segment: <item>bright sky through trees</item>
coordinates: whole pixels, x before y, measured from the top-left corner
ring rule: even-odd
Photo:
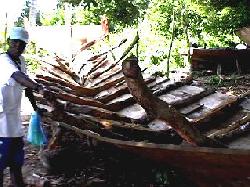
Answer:
[[[20,15],[23,8],[24,8],[26,0],[0,0],[0,5],[1,3],[0,10],[0,27],[2,27],[6,22],[6,12],[8,15],[8,23],[12,24]],[[39,9],[43,12],[52,11],[55,7],[56,9],[57,0],[37,0],[38,8]]]

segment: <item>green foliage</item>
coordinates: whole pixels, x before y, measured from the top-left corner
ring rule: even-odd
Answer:
[[[199,46],[216,47],[233,47],[235,43],[241,42],[234,32],[237,29],[244,26],[250,25],[250,2],[247,0],[159,0],[60,0],[57,11],[49,15],[42,15],[41,21],[42,25],[61,25],[65,24],[64,15],[64,2],[73,4],[73,13],[72,24],[86,25],[89,24],[100,24],[101,16],[105,14],[109,21],[112,34],[111,40],[114,35],[121,36],[125,39],[130,33],[124,34],[129,26],[131,28],[130,32],[139,32],[140,39],[139,44],[139,59],[144,65],[154,69],[159,69],[163,72],[166,71],[166,63],[171,43],[172,35],[174,38],[171,51],[170,62],[170,68],[182,67],[187,65],[187,59],[179,54],[187,54],[190,45],[190,41],[196,41]],[[17,24],[22,25],[24,17],[28,17],[29,5],[28,0],[22,14]],[[133,51],[134,55],[137,52]],[[115,43],[114,41],[108,41]],[[106,45],[112,45],[111,43]]]
[[[176,62],[173,64],[177,66],[174,67],[179,67],[184,68],[186,64],[185,65],[184,59],[185,58],[181,55],[179,50],[177,49],[179,48],[175,48],[172,53],[172,61]]]
[[[221,78],[217,75],[214,75],[210,77],[209,82],[210,85],[218,86],[221,82]]]
[[[95,7],[93,7],[89,9],[85,9],[81,7],[74,9],[74,12],[72,20],[72,24],[86,25],[93,24],[100,24],[100,14],[99,16],[98,12]]]
[[[25,50],[25,58],[27,65],[27,67],[30,72],[35,72],[35,71],[39,66],[39,65],[38,61],[31,57],[34,54],[36,54],[36,44],[32,42],[30,42],[27,46]]]
[[[41,63],[40,61],[40,57],[43,57],[49,55],[48,51],[45,50],[40,48],[38,49],[35,42],[30,42],[27,46],[25,50],[25,54],[24,54],[28,69],[31,72],[36,72],[36,70],[40,67]]]
[[[30,1],[27,0],[25,3],[25,6],[22,10],[20,18],[19,16],[16,22],[15,23],[16,27],[17,26],[23,27],[24,25],[24,19],[28,19],[29,15],[30,5]]]
[[[171,54],[170,62],[172,67],[182,67],[186,65],[185,58],[179,54],[185,51],[186,55],[189,47],[189,41],[196,41],[199,46],[216,47],[234,47],[234,44],[240,42],[240,39],[234,33],[237,28],[249,25],[250,21],[249,8],[243,0],[236,3],[232,1],[224,1],[223,6],[217,7],[210,1],[202,1],[204,2],[187,0],[152,0],[146,13],[145,17],[152,31],[152,36],[161,35],[164,41],[155,39],[155,42],[161,43],[165,43],[166,46],[161,48],[157,47],[157,51],[163,51],[165,52],[160,59],[157,55],[152,55],[151,59],[153,64],[165,63],[166,52],[168,52],[168,48],[172,35],[172,28],[175,24],[173,47]],[[175,18],[173,21],[173,10]],[[150,45],[154,42],[152,41]]]
[[[32,73],[36,72],[36,71],[40,66],[40,62],[36,59],[32,58],[28,56],[28,57],[25,58],[27,65],[27,67],[30,73],[31,71]]]
[[[154,176],[154,182],[156,186],[163,187],[188,187],[193,186],[193,184],[189,184],[191,183],[182,175],[175,170],[161,166],[158,167],[153,169],[152,168],[152,173]]]
[[[111,28],[113,28],[113,30],[121,30],[121,28],[123,28],[127,26],[137,25],[138,21],[143,14],[145,9],[147,8],[149,1],[149,0],[144,1],[142,0],[87,0],[83,1],[75,0],[63,0],[60,2],[66,2],[70,3],[75,6],[78,5],[80,6],[76,9],[79,11],[74,14],[74,19],[73,23],[77,23],[81,24],[92,23],[96,24],[96,23],[100,24],[100,16],[105,15],[107,16],[111,24]]]
[[[157,172],[155,176],[156,178],[156,183],[158,184],[165,185],[169,185],[168,177],[168,173],[166,172]]]
[[[208,15],[208,21],[209,21],[206,27],[206,31],[212,33],[214,37],[215,36],[217,37],[221,37],[220,41],[221,40],[225,41],[228,39],[224,36],[227,34],[232,35],[234,35],[235,30],[241,27],[246,26],[250,24],[250,17],[249,19],[250,13],[250,9],[247,7],[241,4],[240,4],[236,7],[224,7],[223,9],[219,10],[214,10],[213,14],[208,14],[209,9],[208,11],[206,8],[204,13]]]
[[[63,25],[65,24],[64,11],[62,8],[58,8],[60,9],[57,9],[56,13],[46,14],[47,15],[42,15],[41,21],[42,25],[46,26],[53,25]]]
[[[157,23],[156,29],[167,37],[169,37],[169,31],[171,23],[169,16],[173,7],[175,7],[176,11],[176,28],[175,34],[177,38],[183,38],[184,32],[184,28],[188,26],[189,33],[191,37],[202,43],[206,42],[210,45],[213,46],[217,45],[214,43],[220,42],[221,47],[225,47],[232,38],[228,38],[228,35],[234,35],[234,32],[237,28],[248,25],[250,23],[249,12],[249,8],[239,3],[237,7],[224,7],[223,9],[219,10],[207,5],[205,6],[186,0],[180,0],[175,5],[169,0],[163,0],[158,5],[158,1],[152,4],[152,8],[150,12],[150,16],[149,19]],[[202,38],[208,35],[212,36],[212,38],[204,39]],[[209,41],[210,39],[215,41]]]
[[[77,6],[82,5],[85,7],[83,8],[90,8],[92,6],[98,6],[98,0],[61,0],[59,1],[63,4],[64,3],[69,3],[73,5],[73,6]]]
[[[250,6],[250,2],[247,0],[200,0],[199,3],[207,6],[209,5],[219,10],[224,8],[227,7],[236,7],[240,5],[241,4],[242,4],[247,7],[249,7]]]
[[[21,16],[18,17],[14,24],[16,26],[24,27],[24,20],[27,19],[28,21],[30,9],[30,4],[31,4],[29,0],[26,0],[24,8],[22,9]],[[38,12],[36,23],[37,25],[41,25],[40,19],[40,15]]]

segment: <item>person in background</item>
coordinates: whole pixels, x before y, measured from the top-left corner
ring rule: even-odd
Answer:
[[[24,28],[20,27],[13,27],[8,35],[8,43],[9,47],[6,53],[0,55],[0,86],[1,90],[0,95],[0,186],[3,186],[3,172],[6,167],[10,167],[10,175],[12,184],[16,187],[21,187],[25,186],[22,174],[22,166],[24,162],[24,152],[23,148],[24,144],[23,138],[24,134],[22,127],[21,118],[21,104],[22,92],[25,88],[25,94],[29,99],[35,111],[38,111],[39,109],[36,104],[32,90],[42,94],[44,93],[44,87],[30,79],[26,73],[25,61],[22,55],[28,42],[29,36],[28,32]]]

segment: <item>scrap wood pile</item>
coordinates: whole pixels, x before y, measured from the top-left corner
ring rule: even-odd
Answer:
[[[191,77],[171,79],[154,75],[148,75],[146,70],[139,67],[137,58],[133,57],[126,58],[128,54],[140,38],[136,37],[125,50],[119,59],[110,58],[113,49],[121,46],[127,40],[123,40],[118,46],[98,55],[89,56],[87,61],[82,62],[79,69],[73,71],[70,63],[59,57],[55,58],[53,62],[47,62],[40,68],[44,71],[37,75],[36,81],[49,88],[44,96],[37,94],[36,97],[42,107],[47,108],[48,112],[44,113],[43,120],[48,124],[59,124],[67,128],[72,129],[78,134],[83,134],[94,137],[100,140],[108,138],[116,140],[142,142],[145,141],[160,144],[179,144],[187,142],[193,145],[213,147],[228,147],[229,143],[249,130],[249,121],[250,117],[247,97],[249,93],[239,96],[235,96],[218,92],[215,90],[195,85]],[[61,138],[57,133],[50,141],[49,149],[53,149],[53,144]],[[89,50],[89,47],[95,43],[91,42],[88,47],[82,50]]]

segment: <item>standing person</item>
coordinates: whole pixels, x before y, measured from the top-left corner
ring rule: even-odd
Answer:
[[[29,38],[28,32],[24,28],[18,27],[13,27],[9,34],[8,42],[9,46],[7,52],[0,55],[0,86],[1,90],[0,95],[0,186],[3,186],[3,172],[6,167],[10,167],[10,173],[11,181],[15,187],[21,187],[25,186],[22,174],[22,167],[24,160],[24,151],[23,149],[24,143],[23,139],[24,133],[22,129],[21,118],[21,105],[22,91],[25,87],[26,95],[30,100],[34,110],[38,110],[32,91],[33,90],[42,94],[44,88],[29,78],[26,73],[24,58],[21,56],[24,51]]]

